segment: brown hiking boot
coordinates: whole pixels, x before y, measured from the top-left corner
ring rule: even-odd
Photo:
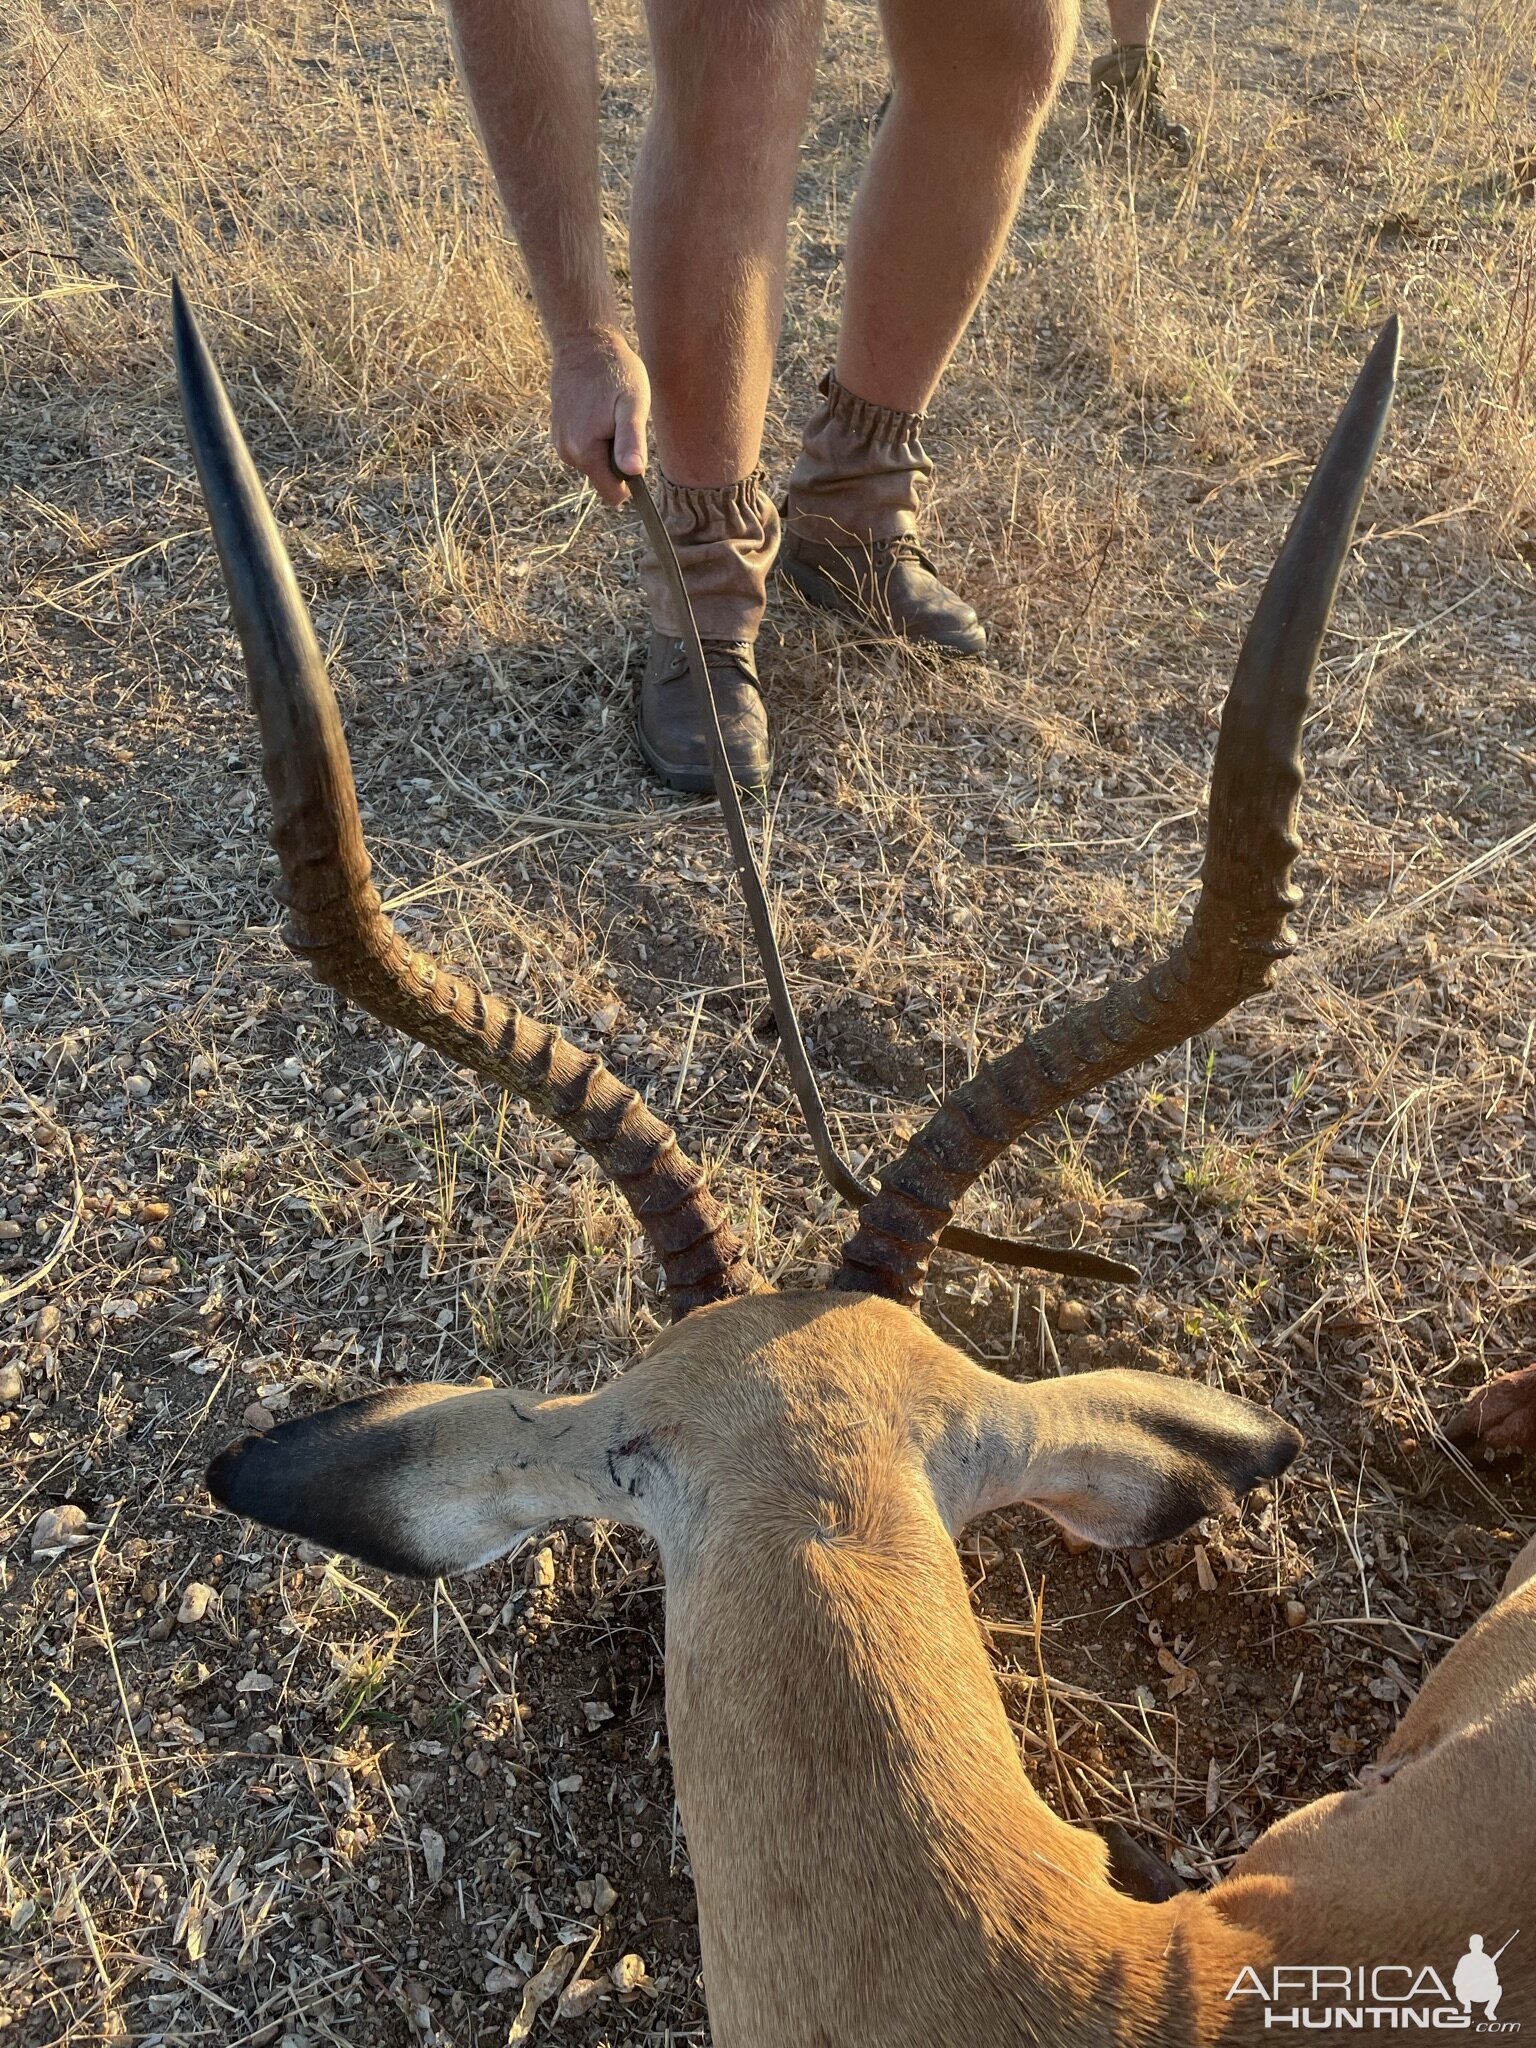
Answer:
[[[1110,136],[1128,135],[1134,143],[1148,137],[1170,150],[1184,163],[1193,155],[1194,137],[1188,127],[1170,117],[1162,97],[1161,76],[1163,65],[1159,52],[1142,44],[1118,46],[1094,61],[1089,71],[1095,118],[1102,132]]]
[[[654,772],[673,789],[686,793],[713,794],[716,788],[706,736],[706,708],[695,685],[683,639],[658,631],[652,635],[641,689],[636,734],[641,753]],[[767,784],[772,766],[767,717],[758,683],[753,645],[750,641],[709,639],[703,642],[727,758],[738,787],[758,790]]]
[[[879,630],[957,652],[976,655],[985,648],[986,634],[972,607],[943,584],[917,538],[918,515],[933,466],[920,440],[924,416],[875,405],[852,394],[829,373],[819,385],[824,400],[808,422],[790,479],[779,571],[812,603],[876,625]]]
[[[659,473],[653,493],[674,548],[712,677],[727,758],[739,787],[765,786],[772,767],[766,714],[758,686],[753,643],[766,603],[766,578],[779,544],[779,516],[760,470],[740,481],[720,487],[684,486]],[[705,734],[705,708],[694,685],[682,635],[684,627],[669,580],[647,544],[639,568],[654,627],[638,704],[637,741],[644,759],[671,788],[688,793],[713,793],[715,786]]]
[[[851,540],[839,545],[803,540],[787,529],[780,549],[779,571],[810,603],[874,623],[880,630],[967,655],[979,655],[986,647],[986,632],[972,606],[944,585],[913,534],[901,534],[863,544]]]

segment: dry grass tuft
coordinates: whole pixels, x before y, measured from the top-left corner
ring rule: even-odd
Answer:
[[[22,2042],[503,2042],[528,1978],[569,1942],[591,1976],[636,1951],[646,1982],[552,2025],[570,2043],[703,2040],[691,1895],[666,1772],[654,1564],[623,1531],[582,1527],[430,1598],[215,1517],[198,1475],[253,1403],[272,1414],[408,1374],[590,1385],[655,1327],[649,1279],[618,1203],[565,1146],[312,990],[278,945],[251,733],[175,408],[165,334],[172,267],[204,308],[335,659],[382,875],[411,928],[604,1046],[713,1158],[767,1270],[805,1277],[839,1241],[773,1057],[714,809],[665,801],[631,755],[628,676],[641,625],[627,531],[572,489],[543,444],[540,350],[431,9],[15,0],[0,31],[0,410],[7,575],[1,615],[0,1449],[8,1654],[0,1714],[1,2007]],[[1336,401],[1384,312],[1407,315],[1406,374],[1310,725],[1304,951],[1273,999],[1044,1131],[975,1198],[977,1220],[1108,1245],[1145,1263],[1144,1289],[1091,1302],[1086,1331],[1043,1291],[951,1265],[932,1295],[934,1321],[1012,1372],[1147,1357],[1271,1400],[1306,1428],[1309,1452],[1277,1502],[1155,1556],[1070,1559],[1034,1522],[999,1517],[970,1546],[980,1603],[1041,1789],[1067,1811],[1115,1816],[1204,1876],[1297,1800],[1348,1782],[1434,1659],[1490,1596],[1528,1494],[1450,1458],[1435,1430],[1469,1388],[1532,1357],[1536,1147],[1532,1135],[1536,216],[1521,170],[1535,137],[1531,4],[1222,5],[1168,22],[1185,105],[1207,136],[1190,170],[1102,160],[1085,133],[1084,62],[1051,124],[1009,257],[937,408],[943,550],[996,628],[988,664],[944,671],[857,644],[777,599],[765,647],[783,762],[772,845],[786,941],[847,1150],[876,1156],[1018,1019],[1129,965],[1174,930],[1191,878],[1213,720],[1247,608]],[[804,164],[774,461],[781,467],[835,330],[838,237],[884,81],[871,11],[837,5]],[[602,9],[614,216],[648,89],[636,9]],[[75,1543],[34,1561],[28,1531],[57,1506]]]

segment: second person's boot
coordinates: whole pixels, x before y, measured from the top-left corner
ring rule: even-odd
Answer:
[[[1157,51],[1143,44],[1117,45],[1091,63],[1090,80],[1095,118],[1106,136],[1128,135],[1134,143],[1149,137],[1186,163],[1192,158],[1195,138],[1188,127],[1170,116],[1162,93],[1163,60]]]

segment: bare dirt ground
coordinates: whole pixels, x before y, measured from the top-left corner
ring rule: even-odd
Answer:
[[[216,343],[334,659],[381,877],[403,924],[606,1052],[710,1156],[767,1272],[811,1278],[846,1228],[820,1190],[770,1042],[715,807],[666,798],[633,756],[628,707],[642,624],[628,526],[572,488],[543,443],[539,348],[431,8],[276,0],[15,1],[0,32],[0,1465],[1,2028],[17,2043],[506,2043],[527,1977],[568,1944],[593,1995],[541,2010],[536,2034],[577,2047],[706,2040],[687,1852],[670,1797],[655,1560],[623,1530],[568,1527],[477,1578],[427,1591],[349,1567],[214,1513],[199,1473],[255,1406],[274,1416],[405,1376],[580,1387],[619,1369],[656,1323],[653,1280],[616,1198],[562,1142],[316,991],[280,947],[252,731],[174,400],[165,279],[179,267]],[[1035,1013],[1148,957],[1188,899],[1214,720],[1245,616],[1334,407],[1386,311],[1408,323],[1402,389],[1309,726],[1303,950],[1270,999],[1039,1134],[973,1200],[977,1221],[1110,1248],[1144,1266],[1143,1287],[1087,1294],[1087,1327],[1047,1289],[947,1262],[926,1312],[1000,1370],[1026,1376],[1130,1357],[1243,1390],[1297,1420],[1308,1448],[1273,1500],[1157,1554],[1073,1558],[1030,1516],[999,1517],[967,1541],[978,1603],[1036,1783],[1067,1814],[1114,1818],[1203,1880],[1295,1802],[1350,1781],[1442,1650],[1486,1603],[1533,1511],[1528,1476],[1457,1462],[1436,1431],[1464,1392],[1531,1358],[1535,1326],[1536,214],[1530,1],[1218,5],[1169,18],[1182,109],[1206,134],[1191,168],[1103,157],[1085,131],[1087,39],[1046,137],[1008,258],[934,411],[939,548],[995,629],[987,662],[938,670],[775,601],[763,647],[781,752],[770,852],[786,945],[845,1145],[876,1164],[926,1101]],[[780,475],[836,328],[839,234],[885,79],[871,10],[834,4],[794,224],[794,282],[769,454]],[[649,89],[635,10],[601,9],[616,265],[625,173]]]

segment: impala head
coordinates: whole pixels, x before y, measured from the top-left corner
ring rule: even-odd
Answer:
[[[665,1332],[624,1376],[589,1395],[539,1400],[517,1391],[426,1386],[374,1394],[240,1441],[214,1462],[208,1484],[224,1506],[400,1574],[435,1577],[490,1562],[548,1521],[594,1515],[644,1529],[659,1543],[670,1579],[684,1573],[705,1547],[746,1531],[750,1544],[874,1541],[887,1517],[904,1506],[956,1533],[981,1511],[1023,1501],[1039,1507],[1076,1536],[1111,1547],[1170,1540],[1287,1468],[1301,1441],[1291,1426],[1254,1404],[1158,1373],[1112,1371],[1018,1385],[986,1372],[932,1334],[911,1312],[876,1296],[761,1293],[707,1308]]]
[[[410,948],[385,918],[373,888],[338,709],[287,556],[214,365],[178,288],[173,305],[183,403],[261,730],[292,947],[318,977],[387,1023],[522,1096],[580,1143],[620,1187],[660,1262],[675,1323],[626,1375],[589,1396],[555,1400],[437,1386],[375,1395],[237,1444],[213,1464],[209,1485],[227,1507],[398,1571],[434,1574],[488,1561],[540,1523],[571,1514],[625,1518],[656,1535],[671,1566],[692,1554],[721,1520],[749,1514],[789,1535],[831,1541],[864,1525],[882,1488],[956,1529],[983,1508],[1031,1500],[1079,1535],[1110,1545],[1170,1538],[1286,1467],[1299,1441],[1287,1424],[1238,1399],[1158,1374],[1107,1372],[1021,1387],[984,1372],[931,1334],[914,1313],[936,1240],[971,1184],[1026,1128],[1086,1091],[1203,1029],[1267,984],[1290,945],[1301,736],[1311,678],[1394,384],[1398,326],[1390,322],[1365,365],[1302,502],[1244,642],[1218,739],[1201,895],[1176,947],[1145,974],[1031,1032],[954,1092],[881,1177],[827,1292],[781,1296],[763,1291],[737,1235],[672,1132],[592,1054]]]

